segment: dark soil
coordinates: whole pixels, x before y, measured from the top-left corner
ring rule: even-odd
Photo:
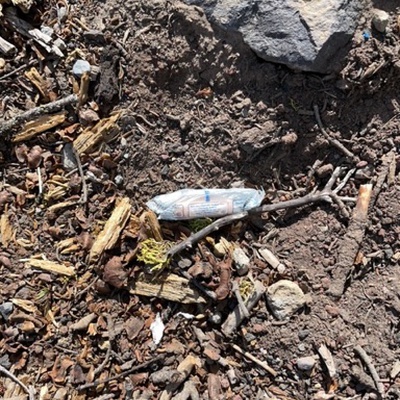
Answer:
[[[89,101],[79,112],[71,106],[64,124],[23,143],[13,143],[11,131],[1,142],[1,171],[0,334],[0,365],[37,390],[35,398],[48,399],[165,399],[165,379],[157,380],[153,374],[167,367],[173,371],[189,354],[200,358],[188,379],[197,389],[200,399],[379,399],[377,388],[365,363],[353,352],[356,345],[361,345],[370,357],[390,399],[400,399],[400,381],[395,370],[399,362],[400,316],[400,203],[400,127],[399,70],[400,27],[396,19],[400,11],[396,1],[376,2],[392,15],[390,33],[383,35],[371,29],[368,9],[340,71],[328,76],[301,73],[262,61],[239,40],[211,26],[200,9],[175,1],[101,1],[71,2],[68,17],[57,29],[56,2],[42,2],[28,14],[19,15],[35,26],[52,26],[67,45],[64,59],[54,59],[6,25],[0,26],[0,35],[17,47],[17,56],[4,56],[5,66],[0,71],[0,112],[4,121],[44,102],[40,94],[24,73],[34,64],[59,99],[71,94],[80,81],[71,74],[74,61],[83,57],[99,70],[89,89]],[[286,322],[275,320],[263,297],[231,338],[223,337],[220,324],[237,303],[233,294],[219,302],[189,305],[129,294],[126,286],[144,267],[135,257],[138,240],[126,229],[117,243],[96,265],[88,262],[90,248],[121,197],[130,197],[133,215],[139,216],[152,196],[184,188],[264,187],[267,203],[294,198],[324,187],[335,167],[356,168],[340,195],[357,197],[359,186],[371,182],[374,186],[364,237],[355,261],[347,273],[346,291],[339,299],[329,294],[341,242],[351,221],[336,204],[320,204],[254,217],[210,235],[217,241],[221,236],[240,245],[251,258],[250,275],[267,286],[283,278],[296,282],[312,300]],[[63,145],[77,137],[83,126],[94,125],[93,113],[102,119],[119,110],[122,114],[118,121],[119,134],[81,157],[88,193],[87,203],[55,210],[48,207],[82,196],[82,177],[78,170],[68,174],[62,159]],[[67,277],[31,268],[26,262],[32,255],[75,267],[76,277]],[[176,258],[170,268],[209,263],[210,240]],[[282,276],[258,257],[256,248],[267,246],[287,267]],[[0,373],[0,398],[27,398],[22,388]],[[351,160],[327,141],[318,127],[313,106],[317,105],[326,131],[356,156]],[[188,231],[188,224],[160,222],[165,237],[177,240]],[[154,346],[149,326],[160,311],[166,328],[160,345]],[[231,348],[233,342],[279,372],[276,378]],[[331,379],[317,350],[324,343],[332,354],[338,374]],[[315,355],[316,365],[309,373],[297,369],[298,358]],[[112,268],[124,275],[117,284],[104,276],[104,266],[112,260]],[[56,180],[67,187],[59,198],[46,196]],[[202,282],[214,290],[220,278],[215,268]],[[126,376],[85,389],[80,386],[126,372]],[[93,312],[93,319],[81,330],[74,330],[72,325]],[[58,244],[68,238],[74,246],[64,253]],[[195,315],[191,321],[176,315],[181,311]],[[367,41],[361,35],[368,29],[372,37]],[[13,302],[11,314],[6,313],[7,302]],[[355,206],[345,203],[350,216]],[[155,359],[134,371],[129,369]],[[206,335],[201,342],[197,328]],[[215,352],[227,362],[218,362]],[[43,182],[43,194],[39,189],[40,178]]]

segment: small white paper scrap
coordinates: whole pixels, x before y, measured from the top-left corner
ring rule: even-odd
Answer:
[[[156,318],[152,323],[150,326],[150,329],[152,333],[152,336],[154,344],[158,345],[161,341],[162,339],[165,326],[163,323],[161,318],[160,313],[157,313]]]

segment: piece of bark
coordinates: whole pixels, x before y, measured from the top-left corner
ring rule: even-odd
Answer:
[[[232,312],[228,316],[226,320],[222,326],[222,331],[226,336],[230,336],[236,331],[238,327],[245,318],[245,314],[239,304],[238,304]],[[254,281],[254,287],[251,293],[248,298],[244,302],[244,304],[249,312],[257,303],[265,292],[265,287],[261,281]]]
[[[165,272],[156,277],[152,276],[148,277],[144,274],[140,274],[135,281],[129,283],[129,292],[132,294],[150,297],[155,297],[184,304],[201,303],[205,303],[206,301],[196,289],[192,288],[188,280],[175,274]]]
[[[7,41],[3,38],[0,35],[0,52],[1,52],[6,55],[9,55],[14,53],[15,51],[16,53],[16,47],[11,43]]]
[[[32,67],[30,70],[25,72],[25,75],[30,81],[37,89],[40,93],[43,98],[43,102],[55,101],[57,96],[55,93],[49,90],[49,82],[41,76],[35,67]]]
[[[49,53],[55,54],[59,57],[63,57],[64,55],[59,48],[52,43],[53,42],[52,38],[48,35],[35,28],[27,22],[16,15],[16,11],[13,7],[9,7],[4,10],[4,18],[7,22],[14,30],[20,34],[25,37],[33,40],[42,47]]]
[[[347,278],[353,267],[354,262],[358,253],[363,240],[368,216],[368,212],[372,191],[372,184],[360,185],[359,193],[356,205],[346,233],[340,242],[338,249],[336,266],[332,273],[332,282],[328,291],[329,294],[337,298],[343,295]]]
[[[91,249],[88,262],[93,263],[99,260],[104,251],[112,249],[116,243],[130,216],[131,212],[131,206],[129,198],[126,197],[121,199],[113,211],[105,226],[96,239]]]
[[[107,142],[113,138],[119,132],[119,128],[116,123],[121,113],[117,113],[109,118],[105,118],[99,121],[94,127],[85,129],[74,141],[74,147],[80,156],[81,155],[86,152],[90,152],[92,150],[102,142]]]
[[[63,123],[66,119],[66,112],[63,111],[56,114],[39,116],[37,119],[28,122],[23,126],[22,130],[10,140],[14,143],[24,142],[31,139],[39,134],[47,131]]]
[[[74,276],[75,274],[75,269],[72,267],[67,266],[62,264],[51,261],[38,259],[29,259],[26,264],[28,267],[32,267],[47,271],[55,274],[69,276]]]
[[[201,360],[197,357],[192,355],[188,355],[178,366],[176,370],[180,374],[178,374],[175,382],[168,384],[166,388],[162,393],[159,400],[169,400],[172,398],[174,391],[178,389],[178,388],[188,377],[192,371],[195,366],[200,367],[201,365]]]

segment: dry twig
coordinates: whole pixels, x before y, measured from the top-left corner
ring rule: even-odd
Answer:
[[[0,364],[0,373],[2,373],[19,385],[28,395],[29,396],[29,400],[35,400],[34,394],[34,388],[30,386],[31,387],[28,387],[22,382],[12,373],[2,366]]]
[[[378,374],[371,360],[363,348],[359,345],[355,346],[354,350],[365,364],[369,371],[375,383],[376,388],[381,398],[385,398],[385,389],[383,383],[382,383]]]
[[[78,101],[78,95],[72,94],[62,99],[36,107],[12,118],[6,121],[0,121],[0,136],[6,133],[10,133],[11,130],[19,126],[23,123],[33,119],[38,116],[45,114],[48,114],[60,111],[62,109],[67,106],[74,104]]]
[[[326,139],[328,140],[329,144],[330,144],[341,152],[347,157],[356,162],[360,159],[356,156],[337,140],[332,138],[331,137],[325,129],[322,123],[318,107],[317,105],[314,105],[314,114],[321,132]]]
[[[340,167],[337,167],[325,187],[320,191],[316,191],[299,198],[281,202],[259,206],[250,210],[226,216],[218,219],[206,227],[174,246],[168,251],[167,256],[171,258],[185,249],[190,248],[197,242],[209,234],[231,223],[245,218],[253,214],[258,214],[286,209],[308,205],[323,201],[328,202],[336,202],[339,206],[341,211],[345,217],[350,216],[343,204],[344,201],[355,201],[355,199],[342,197],[338,195],[339,190],[342,189],[343,183],[337,189],[332,189],[342,170]],[[346,182],[350,177],[348,173],[343,181]]]
[[[236,344],[232,344],[233,349],[247,358],[255,363],[261,367],[269,373],[274,377],[278,375],[278,372],[276,371],[265,362],[257,358],[250,353],[246,351],[245,351],[237,345]]]
[[[119,374],[115,375],[103,380],[98,380],[91,383],[85,384],[78,387],[77,390],[80,391],[91,388],[108,383],[112,381],[121,379],[122,378],[147,367],[154,363],[155,363],[161,360],[166,356],[164,355],[158,355],[150,360],[142,363],[127,370]]]

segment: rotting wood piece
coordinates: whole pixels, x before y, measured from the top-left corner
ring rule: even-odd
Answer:
[[[16,47],[11,43],[10,43],[0,36],[0,52],[1,52],[6,55],[9,55],[15,52],[16,51]]]
[[[40,93],[43,98],[43,101],[46,102],[50,101],[54,101],[57,97],[55,93],[49,90],[49,82],[41,76],[35,67],[32,67],[30,70],[25,72],[25,75],[30,81],[37,89]]]
[[[13,143],[17,143],[26,141],[31,139],[39,134],[47,131],[63,123],[66,119],[66,112],[63,111],[56,114],[39,116],[37,119],[28,122],[23,126],[22,131],[15,135],[11,140]]]
[[[32,258],[27,261],[26,266],[36,268],[50,272],[55,274],[69,276],[74,276],[75,274],[75,269],[72,267],[67,266],[62,264],[47,260],[37,259]]]
[[[176,381],[167,385],[166,389],[162,393],[159,400],[169,400],[172,398],[173,394],[178,388],[188,377],[192,371],[194,367],[201,367],[201,360],[197,356],[189,355],[178,365],[177,369],[178,375]]]
[[[232,312],[228,316],[222,326],[222,331],[227,337],[233,334],[241,323],[246,317],[245,313],[243,311],[242,307],[238,304]],[[265,292],[265,287],[261,281],[255,281],[254,286],[252,291],[246,300],[244,300],[244,304],[249,312],[258,302],[262,296]]]
[[[105,225],[104,228],[97,237],[90,251],[89,262],[92,263],[98,261],[104,251],[112,249],[116,243],[130,216],[131,212],[131,206],[129,198],[125,197],[119,201]]]
[[[338,248],[336,265],[332,273],[332,282],[328,291],[329,294],[335,297],[341,297],[345,290],[345,286],[347,278],[352,269],[361,244],[363,240],[367,222],[368,212],[372,191],[372,184],[366,184],[360,186],[357,202],[349,225],[346,233],[342,239]]]
[[[24,123],[33,119],[41,115],[58,112],[65,107],[73,104],[78,101],[78,95],[72,94],[62,99],[46,104],[34,108],[29,110],[6,121],[0,121],[0,135],[11,132],[11,130],[19,126]]]
[[[129,283],[128,291],[132,294],[150,297],[154,297],[185,304],[202,303],[206,303],[206,301],[196,289],[191,287],[189,280],[174,274],[165,272],[156,277],[152,276],[148,276],[143,273],[139,274],[136,280]]]
[[[116,123],[120,116],[120,113],[116,113],[116,114],[108,118],[103,119],[98,122],[94,127],[85,129],[74,141],[74,147],[79,155],[92,150],[103,141],[107,142],[114,138],[119,131],[119,127]]]

